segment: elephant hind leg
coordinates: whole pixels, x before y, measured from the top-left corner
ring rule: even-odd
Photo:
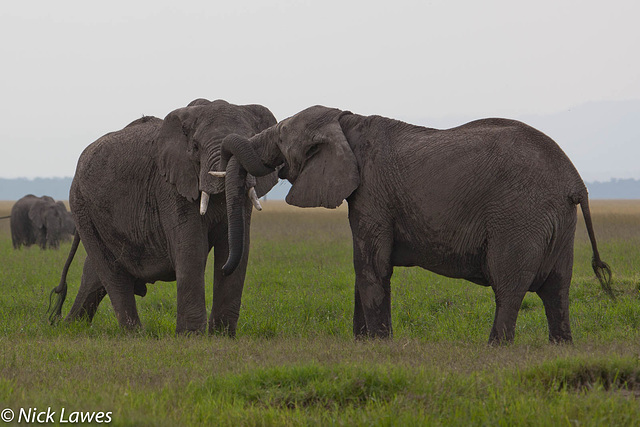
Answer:
[[[514,340],[517,317],[524,297],[534,282],[538,270],[543,260],[543,255],[540,245],[536,245],[531,240],[511,239],[489,247],[487,254],[487,263],[490,282],[495,294],[496,308],[494,321],[489,340],[489,345],[509,343]]]
[[[116,276],[107,272],[88,255],[84,265],[80,289],[70,312],[65,319],[71,321],[84,318],[90,321],[92,320],[102,299],[109,294],[115,312],[121,327],[128,329],[134,329],[141,325],[136,306],[134,280],[126,277]],[[100,274],[101,270],[105,274]]]
[[[523,272],[514,279],[505,283],[498,281],[494,286],[496,306],[495,316],[489,339],[489,345],[508,343],[513,342],[515,335],[515,329],[518,313],[529,285],[534,277],[531,273]]]
[[[141,327],[141,322],[138,314],[135,297],[136,288],[135,279],[123,275],[109,278],[105,283],[105,287],[109,296],[117,318],[119,323],[122,328],[131,330]]]
[[[65,320],[72,321],[83,318],[91,322],[95,314],[100,303],[106,294],[106,290],[102,284],[90,258],[88,256],[84,265],[80,288],[73,305]]]
[[[573,248],[571,244],[560,256],[556,264],[542,285],[536,292],[542,300],[545,308],[549,329],[549,340],[553,343],[572,343],[572,336],[570,327],[569,310],[569,293],[573,264]]]

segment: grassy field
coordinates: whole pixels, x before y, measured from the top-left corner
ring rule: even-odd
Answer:
[[[640,425],[640,252],[640,201],[592,201],[593,218],[602,257],[612,266],[617,302],[612,302],[601,290],[590,267],[591,252],[583,222],[578,223],[571,294],[572,346],[548,344],[546,320],[541,302],[535,294],[526,296],[518,320],[515,344],[494,349],[486,345],[494,314],[493,291],[463,281],[448,279],[417,268],[396,268],[392,280],[394,341],[354,342],[351,332],[354,276],[346,208],[304,210],[269,201],[262,212],[254,213],[251,254],[237,339],[203,336],[175,337],[176,284],[150,284],[147,297],[137,299],[143,329],[131,334],[120,330],[107,297],[92,323],[50,326],[45,319],[50,289],[57,284],[70,244],[66,242],[59,251],[42,251],[37,247],[13,251],[7,219],[0,222],[0,410],[13,409],[17,420],[20,408],[53,411],[56,423],[73,413],[98,411],[107,412],[112,425],[453,425],[565,425],[569,426]],[[84,252],[80,249],[69,275],[69,298],[62,312],[68,311],[78,289]],[[8,214],[11,203],[0,203],[0,216]],[[212,289],[210,283],[206,291],[210,309]]]

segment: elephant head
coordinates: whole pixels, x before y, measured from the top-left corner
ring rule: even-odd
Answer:
[[[161,172],[170,183],[174,185],[179,194],[193,202],[201,196],[201,214],[206,214],[209,195],[224,192],[225,181],[208,173],[217,170],[220,159],[220,146],[224,138],[233,131],[245,137],[249,137],[275,124],[275,116],[266,108],[259,105],[250,105],[238,106],[219,100],[211,102],[204,99],[196,99],[186,107],[175,110],[167,115],[158,134],[156,142],[158,149],[157,163]],[[256,186],[257,197],[264,195],[278,181],[275,173],[260,180]],[[249,178],[250,186],[254,185],[255,179]]]
[[[60,206],[50,196],[43,196],[34,203],[29,210],[29,218],[34,226],[37,230],[37,242],[43,249],[48,246],[52,248],[57,248],[63,231],[64,223],[64,218]],[[62,206],[66,213],[66,208]]]
[[[334,208],[338,206],[359,186],[360,180],[357,160],[341,127],[340,118],[351,113],[320,106],[313,106],[250,138],[234,135],[227,137],[223,143],[221,167],[226,167],[226,189],[229,226],[229,240],[230,250],[229,259],[223,270],[223,274],[231,274],[242,256],[243,250],[243,209],[240,197],[233,197],[241,191],[246,172],[258,176],[270,173],[280,166],[279,177],[288,179],[293,185],[286,198],[287,203],[301,207],[319,207]]]

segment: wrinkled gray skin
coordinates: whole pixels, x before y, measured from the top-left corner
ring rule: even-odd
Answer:
[[[87,254],[78,295],[66,319],[73,320],[82,317],[92,319],[101,300],[108,293],[120,325],[125,328],[136,328],[140,323],[134,295],[145,296],[147,283],[177,280],[177,332],[204,331],[207,325],[204,272],[208,254],[214,248],[213,306],[208,324],[210,332],[219,331],[234,336],[236,332],[248,254],[244,256],[237,271],[233,275],[222,277],[221,268],[228,255],[226,205],[224,191],[224,179],[211,176],[208,172],[218,169],[220,143],[229,133],[238,133],[248,138],[277,122],[268,108],[257,105],[236,106],[220,100],[212,102],[200,98],[187,106],[171,112],[164,120],[148,116],[137,120],[121,130],[107,134],[86,148],[80,157],[70,193],[70,202],[79,234],[75,240],[59,286],[52,291],[60,295],[51,319],[59,317],[66,290],[66,272],[81,238]],[[267,192],[277,181],[277,174],[259,178],[256,189],[259,196]],[[200,199],[202,190],[211,195],[206,214],[200,214]],[[243,243],[249,245],[250,214],[245,218],[246,230]],[[247,184],[243,182],[244,192],[243,202],[251,213],[251,203],[246,195]],[[256,182],[253,178],[248,180],[251,186]]]
[[[48,196],[39,197],[29,194],[17,201],[12,208],[11,215],[11,228],[13,247],[18,250],[22,245],[29,246],[36,244],[43,248],[57,249],[61,240],[67,240],[74,231],[73,219],[62,202],[57,202],[52,198]]]
[[[346,198],[349,208],[349,220],[353,236],[353,258],[356,276],[355,290],[354,331],[355,336],[389,337],[392,333],[390,281],[394,266],[418,266],[448,277],[461,278],[494,289],[496,304],[495,319],[490,335],[489,343],[512,342],[520,304],[527,292],[537,292],[545,305],[551,342],[572,342],[569,315],[569,287],[572,273],[576,204],[581,205],[594,251],[593,267],[604,289],[611,295],[609,267],[599,258],[590,217],[586,187],[571,162],[555,142],[540,132],[520,122],[503,119],[478,120],[449,130],[429,129],[378,116],[366,117],[316,105],[305,110],[250,139],[229,136],[223,143],[223,164],[227,163],[227,189],[238,186],[246,170],[257,175],[284,164],[280,175],[293,183],[286,202],[301,207],[338,207]],[[225,268],[225,273],[231,273],[242,252],[242,242],[230,227],[231,256]],[[238,221],[236,217],[243,209],[231,203],[230,225]],[[236,157],[243,168],[236,168]]]

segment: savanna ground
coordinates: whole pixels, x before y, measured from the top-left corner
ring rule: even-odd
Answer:
[[[602,256],[613,268],[617,302],[612,302],[601,290],[590,267],[591,251],[582,220],[578,224],[571,298],[571,318],[575,345],[550,345],[543,306],[535,293],[526,297],[519,315],[514,345],[492,348],[486,345],[495,310],[491,289],[438,276],[417,268],[396,268],[392,280],[394,340],[354,342],[351,331],[354,276],[346,208],[304,210],[269,201],[262,212],[253,213],[251,254],[237,339],[205,336],[175,337],[176,286],[170,283],[150,284],[147,296],[137,300],[144,329],[133,333],[120,330],[107,297],[103,302],[92,324],[49,325],[45,314],[50,290],[56,285],[71,243],[65,243],[59,251],[43,251],[36,247],[14,251],[11,245],[8,219],[0,223],[0,409],[35,408],[65,413],[97,411],[111,412],[112,425],[562,425],[640,425],[640,201],[592,201],[593,218]],[[81,248],[69,273],[69,296],[63,312],[68,312],[78,288],[85,253]],[[212,270],[207,269],[207,297],[210,310]],[[0,216],[8,214],[11,202],[0,204]]]

